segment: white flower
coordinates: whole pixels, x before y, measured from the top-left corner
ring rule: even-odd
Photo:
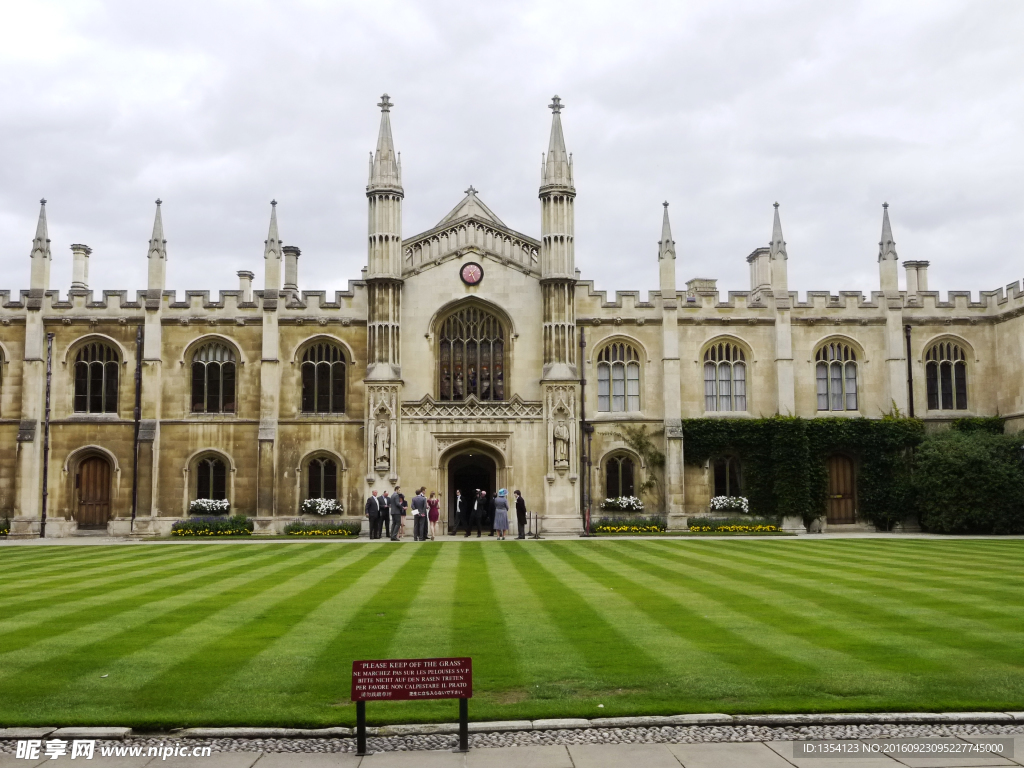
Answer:
[[[230,506],[229,500],[224,499],[218,500],[212,499],[196,499],[190,502],[189,511],[190,514],[219,514],[228,513]]]
[[[336,514],[342,511],[342,506],[336,499],[310,498],[304,501],[301,506],[301,514],[315,514],[322,515]]]
[[[749,506],[747,498],[740,496],[716,496],[711,499],[710,504],[711,509],[717,511],[740,511],[748,514]]]

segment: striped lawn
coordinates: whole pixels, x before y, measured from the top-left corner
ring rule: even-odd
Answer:
[[[122,724],[143,728],[201,725],[321,726],[354,723],[355,709],[348,700],[352,660],[368,658],[472,655],[476,690],[470,716],[486,719],[718,712],[1024,709],[1024,540],[814,539],[393,543],[340,542],[179,544],[162,546],[0,548],[0,725]],[[371,703],[369,719],[379,722],[452,720],[455,702]]]

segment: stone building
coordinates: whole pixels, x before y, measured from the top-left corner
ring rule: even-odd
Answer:
[[[770,244],[749,254],[750,289],[721,296],[713,279],[696,278],[676,288],[677,255],[666,204],[659,248],[660,284],[644,301],[636,290],[607,295],[582,278],[575,261],[573,162],[564,142],[558,96],[553,99],[550,141],[541,174],[539,237],[513,231],[471,189],[433,229],[410,236],[403,232],[401,164],[392,140],[389,98],[384,95],[379,139],[368,170],[368,265],[346,291],[300,290],[299,248],[282,245],[273,202],[260,291],[253,288],[253,272],[239,272],[238,290],[186,292],[182,299],[164,285],[168,255],[158,200],[145,291],[92,291],[88,284],[90,248],[73,244],[73,281],[66,296],[51,288],[45,200],[32,246],[30,289],[0,296],[0,514],[12,519],[12,535],[39,535],[45,496],[47,537],[103,526],[115,534],[165,534],[197,498],[228,499],[233,511],[255,517],[258,531],[276,531],[298,516],[308,498],[336,498],[346,515],[359,515],[369,490],[425,486],[441,493],[446,512],[458,488],[520,488],[547,530],[578,530],[586,476],[594,499],[632,494],[652,470],[621,436],[623,425],[647,425],[667,458],[648,509],[668,514],[673,525],[707,510],[710,496],[742,494],[743,470],[734,457],[723,456],[700,468],[683,464],[682,417],[747,418],[777,414],[880,417],[895,410],[937,422],[967,415],[1004,415],[1014,429],[1023,412],[1024,298],[1018,283],[979,295],[928,290],[927,261],[905,261],[906,288],[898,288],[898,262],[887,210],[883,209],[878,291],[808,292],[802,302],[787,281],[787,251],[776,203]],[[834,496],[829,523],[856,523],[855,460],[838,455],[830,460]],[[580,460],[589,434],[590,475]],[[408,294],[437,301],[403,301]]]

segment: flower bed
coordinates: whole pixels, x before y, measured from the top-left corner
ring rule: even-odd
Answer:
[[[737,512],[745,514],[749,513],[749,506],[747,498],[740,496],[715,496],[710,501],[710,510],[718,512]]]
[[[660,533],[668,529],[665,519],[655,517],[645,518],[603,518],[592,524],[591,533],[608,534]]]
[[[200,499],[196,499],[190,502],[189,509],[189,514],[206,515],[218,515],[227,514],[230,509],[230,504],[228,500]]]
[[[10,520],[5,518],[0,523],[0,536],[4,536],[9,535],[10,531]]]
[[[745,517],[747,518],[710,519],[706,522],[694,522],[692,518],[688,529],[692,533],[778,533],[782,531],[774,520],[765,518]]]
[[[253,521],[244,515],[235,515],[227,518],[219,517],[199,517],[173,522],[171,536],[250,536],[255,527]]]
[[[315,514],[323,516],[329,515],[340,514],[343,512],[343,507],[336,499],[310,498],[302,502],[300,509],[302,514]]]
[[[284,527],[284,533],[289,536],[312,536],[357,537],[361,529],[361,522],[357,520],[342,522],[315,522],[311,523],[299,522],[290,523]]]
[[[632,496],[625,496],[614,498],[607,498],[601,503],[600,510],[605,511],[641,512],[645,509],[643,503],[639,498]]]

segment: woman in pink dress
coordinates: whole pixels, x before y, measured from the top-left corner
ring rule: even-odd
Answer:
[[[430,528],[430,540],[433,541],[435,537],[437,523],[439,519],[439,500],[436,496],[436,492],[431,492],[427,502],[428,510],[428,517]]]

